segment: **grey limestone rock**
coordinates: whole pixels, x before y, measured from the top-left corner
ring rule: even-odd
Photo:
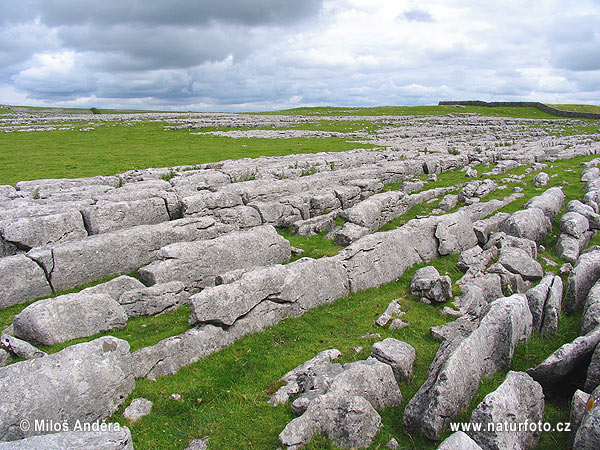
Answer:
[[[158,284],[150,287],[144,287],[124,292],[118,299],[118,303],[123,307],[128,317],[141,316],[156,315],[176,309],[181,305],[187,303],[189,295],[185,290],[185,284],[179,281],[173,281],[171,282]]]
[[[118,301],[121,295],[126,292],[137,289],[145,288],[144,284],[132,277],[123,275],[103,283],[87,288],[86,288],[79,292],[81,294],[85,294],[89,295],[94,294],[104,294]]]
[[[575,436],[573,447],[574,450],[590,450],[597,449],[600,438],[600,408],[598,405],[598,401],[597,399],[592,410],[586,412],[583,417],[579,428]],[[600,398],[600,388],[596,388],[592,393],[592,396],[596,399]]]
[[[489,249],[484,251],[480,246],[477,245],[461,252],[459,260],[456,267],[463,272],[472,271],[484,271],[490,263],[497,257],[497,251],[496,247],[492,247]]]
[[[189,291],[196,291],[208,286],[214,286],[216,276],[233,270],[280,263],[289,260],[291,253],[289,241],[279,235],[272,226],[268,225],[242,231],[236,231],[214,239],[191,242],[175,243],[162,248],[157,254],[157,260],[139,270],[140,279],[147,285],[151,285],[176,280],[183,281]]]
[[[591,356],[595,348],[600,341],[600,326],[585,335],[577,338],[571,342],[563,345],[536,367],[528,370],[527,373],[543,386],[552,386],[559,382],[580,364]]]
[[[446,194],[440,201],[438,205],[438,207],[444,211],[449,211],[458,205],[458,195],[452,194]]]
[[[530,209],[538,208],[542,210],[547,217],[552,220],[560,213],[565,197],[565,196],[560,187],[552,187],[540,195],[532,198],[527,202],[525,208]]]
[[[482,246],[486,244],[491,234],[500,230],[502,223],[511,215],[507,213],[498,213],[493,216],[486,219],[477,220],[473,224],[473,228],[478,240],[478,243]]]
[[[61,213],[34,217],[24,217],[13,220],[7,220],[0,222],[0,233],[2,240],[16,246],[18,249],[26,251],[32,248],[55,243],[81,239],[88,236],[81,214],[78,210],[74,210]]]
[[[322,305],[331,303],[336,300],[347,296],[350,292],[348,275],[344,266],[338,258],[331,257],[317,259],[307,258],[302,258],[290,264],[285,265],[285,277],[279,291],[269,296],[269,300],[282,303],[293,303],[300,309],[299,313]]]
[[[143,417],[149,414],[152,408],[153,404],[152,402],[144,398],[135,398],[123,412],[123,416],[128,419],[132,422],[136,422]]]
[[[480,446],[468,435],[462,431],[457,431],[444,440],[436,450],[482,450]]]
[[[374,325],[382,327],[386,326],[389,322],[395,318],[398,318],[405,314],[401,309],[399,303],[398,304],[399,299],[395,299],[390,302],[386,308],[386,309],[379,318],[375,321]]]
[[[37,344],[51,345],[77,338],[91,336],[97,333],[115,328],[124,328],[127,322],[127,315],[121,305],[109,296],[101,294],[94,294],[88,295],[80,294],[69,294],[36,302],[30,305],[14,317],[13,322],[15,336]]]
[[[248,206],[236,206],[236,207],[217,210],[214,214],[214,216],[219,222],[233,226],[236,228],[245,229],[261,225],[263,222],[257,210]]]
[[[431,266],[426,266],[416,271],[411,281],[410,289],[412,293],[418,296],[426,301],[430,301],[436,303],[441,303],[447,301],[452,295],[452,282],[449,276],[441,276],[435,267]]]
[[[560,258],[570,263],[575,264],[584,246],[588,243],[592,236],[592,232],[586,232],[579,238],[573,237],[572,235],[565,233],[561,233],[558,238],[556,248],[556,252],[559,257]]]
[[[386,364],[390,365],[398,382],[411,380],[413,371],[413,364],[416,357],[416,351],[411,345],[393,338],[388,338],[376,343],[372,346],[371,356]]]
[[[466,248],[471,248],[477,244],[477,238],[473,230],[473,225],[467,214],[459,211],[457,213],[440,216],[435,232],[435,236],[439,242],[439,251],[440,255],[445,255],[459,253]]]
[[[99,234],[126,228],[138,225],[147,225],[156,224],[170,220],[165,201],[161,198],[148,198],[129,202],[99,202],[98,204],[85,208],[82,212],[86,228],[90,234]]]
[[[2,258],[0,258],[0,308],[5,308],[12,305],[25,302],[35,298],[50,295],[52,290],[48,282],[43,269],[35,262],[24,255],[15,255]]]
[[[517,294],[513,296],[499,299],[490,304],[481,319],[478,327],[465,338],[460,336],[456,339],[445,341],[429,369],[428,378],[406,407],[403,420],[404,428],[410,432],[415,431],[432,440],[438,440],[443,430],[451,421],[456,419],[461,410],[469,405],[477,392],[482,376],[492,374],[499,370],[505,370],[509,368],[516,344],[528,338],[532,330],[532,318],[525,295]]]
[[[324,432],[335,445],[344,448],[363,448],[369,446],[381,425],[381,419],[371,404],[361,396],[352,396],[338,395],[334,393],[329,393],[317,398],[303,415],[291,421],[279,435],[279,440],[286,450],[298,450],[308,443],[317,432]]]
[[[335,244],[343,246],[347,246],[351,244],[359,239],[364,236],[370,233],[369,229],[351,222],[346,222],[341,229],[335,233]]]
[[[88,450],[134,450],[133,443],[130,431],[127,427],[120,426],[116,429],[116,424],[107,424],[107,426],[114,426],[116,430],[103,431],[66,431],[58,433],[30,437],[16,441],[0,443],[0,450],[79,450],[83,449]]]
[[[570,442],[572,443],[574,439],[576,433],[578,429],[581,424],[582,419],[586,412],[586,406],[590,396],[591,395],[578,389],[577,389],[573,395],[570,406],[571,407],[570,411],[569,422],[571,425]]]
[[[231,344],[234,340],[222,328],[211,325],[206,325],[193,328],[182,334],[164,339],[153,346],[141,348],[132,353],[132,371],[135,377],[145,377],[153,381],[160,376],[172,375],[181,368],[199,360],[206,356]]]
[[[581,202],[577,200],[572,200],[567,204],[565,212],[575,212],[584,216],[587,218],[590,229],[600,229],[600,215],[596,213],[592,207]]]
[[[541,326],[541,334],[544,336],[550,336],[555,334],[558,328],[559,318],[562,309],[563,287],[563,282],[560,276],[554,276],[551,287],[550,287],[544,308],[544,314]]]
[[[579,239],[588,231],[589,227],[589,223],[587,218],[583,215],[579,213],[571,211],[573,212],[567,212],[563,214],[560,220],[560,227],[562,232],[570,235],[578,239]]]
[[[231,231],[231,226],[219,224],[209,217],[187,218],[170,221],[154,225],[142,225],[102,234],[90,236],[85,239],[57,244],[50,247],[36,248],[29,251],[27,256],[36,261],[44,267],[52,285],[55,290],[67,289],[94,281],[110,275],[128,273],[150,263],[155,259],[158,249],[174,242],[211,239]],[[33,292],[22,300],[33,299]]]
[[[584,304],[580,330],[581,334],[586,334],[592,330],[598,325],[600,324],[600,281],[597,281],[589,291]]]
[[[90,423],[109,418],[136,386],[132,370],[132,360],[128,342],[108,336],[85,343],[73,345],[57,353],[40,358],[16,363],[0,369],[0,389],[4,400],[0,404],[0,440],[11,441],[24,438],[41,433],[32,427],[26,432],[19,427],[20,420],[26,418],[32,422],[39,420],[74,423],[78,420]]]
[[[335,221],[339,214],[338,210],[326,214],[314,217],[310,219],[297,221],[292,226],[292,232],[295,234],[304,235],[308,236],[317,234],[325,230],[332,230],[336,226]]]
[[[600,251],[592,251],[581,255],[569,275],[567,285],[567,291],[564,300],[564,309],[567,314],[583,306],[586,298],[589,292],[592,287],[600,277]]]
[[[501,230],[509,235],[526,238],[536,242],[540,244],[551,229],[551,224],[550,220],[540,208],[529,208],[517,211],[502,223]]]
[[[524,251],[519,248],[513,247],[502,247],[499,254],[498,263],[505,267],[509,271],[520,276],[525,280],[537,280],[543,277],[543,272],[542,266]]]
[[[336,349],[329,349],[320,352],[314,357],[286,373],[280,380],[287,383],[278,390],[271,398],[268,403],[276,406],[282,403],[287,403],[292,395],[300,393],[303,388],[301,380],[307,378],[311,372],[316,372],[321,368],[326,367],[330,364],[332,360],[336,359],[342,354]]]
[[[474,180],[467,183],[465,185],[460,191],[458,195],[458,200],[464,203],[467,199],[476,198],[482,198],[488,195],[492,192],[498,188],[498,184],[494,181],[490,179],[486,179],[484,180]]]
[[[192,325],[198,323],[213,323],[223,325],[231,325],[241,316],[245,315],[259,303],[271,295],[280,292],[285,278],[285,266],[277,265],[251,271],[246,273],[238,280],[231,283],[207,288],[190,298],[190,321]]]
[[[29,343],[17,338],[6,334],[2,334],[0,338],[0,347],[16,357],[21,357],[27,359],[27,360],[36,358],[40,358],[46,356],[46,353],[38,349]]]
[[[503,382],[494,392],[487,395],[472,413],[471,422],[484,424],[481,431],[470,431],[470,435],[482,448],[498,450],[511,448],[515,449],[519,448],[524,449],[533,448],[537,443],[541,434],[541,430],[536,428],[533,432],[528,428],[519,430],[519,424],[532,423],[537,423],[542,421],[544,417],[544,395],[541,386],[526,373],[510,371]],[[508,426],[508,430],[488,430],[488,423],[497,425]]]
[[[8,364],[12,358],[10,353],[4,349],[2,348],[0,348],[0,367],[2,367]]]
[[[209,439],[207,438],[205,439],[197,439],[193,441],[187,446],[185,450],[207,450],[208,448],[208,443]]]
[[[534,177],[532,183],[533,181],[534,186],[538,187],[542,187],[547,185],[550,180],[550,178],[548,174],[544,172],[540,172]]]
[[[585,383],[584,388],[586,392],[591,392],[597,388],[600,384],[600,345],[596,345],[589,365],[587,370]]]

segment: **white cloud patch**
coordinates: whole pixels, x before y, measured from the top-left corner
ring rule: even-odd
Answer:
[[[23,0],[12,8],[0,2],[0,103],[10,103],[10,99],[26,99],[32,104],[198,110],[255,110],[314,105],[434,104],[443,99],[521,100],[593,102],[600,98],[600,28],[600,4],[595,0],[581,0],[575,4],[546,0],[525,5],[518,0],[502,0],[492,3],[481,0],[458,0],[450,4],[442,0],[409,1],[405,0],[222,0],[218,2],[143,0],[94,2],[83,8],[74,0]]]

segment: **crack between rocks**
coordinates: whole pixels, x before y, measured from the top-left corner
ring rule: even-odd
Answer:
[[[52,267],[49,272],[46,267],[41,261],[31,256],[32,255],[25,254],[25,256],[37,264],[43,271],[46,279],[52,292],[56,292],[56,291],[52,283],[52,274],[55,267],[54,250],[50,249],[52,260]]]
[[[92,231],[90,229],[90,225],[87,221],[85,216],[83,213],[83,211],[79,211],[82,217],[82,220],[84,228],[89,237],[90,236],[93,235]]]
[[[174,218],[171,214],[167,200],[165,197],[158,197],[161,198],[163,200],[167,214],[169,218],[169,222],[170,221],[174,220]]]
[[[263,224],[267,223],[261,212],[255,205],[249,204],[245,206],[248,206],[252,208],[257,211],[258,214],[261,220],[262,225]]]

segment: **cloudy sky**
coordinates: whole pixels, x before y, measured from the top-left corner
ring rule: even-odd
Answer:
[[[0,0],[0,103],[10,104],[208,111],[251,111],[325,105],[355,106],[435,104],[442,99],[535,100],[551,103],[600,103],[600,0],[541,0],[530,2],[515,0],[221,0]]]

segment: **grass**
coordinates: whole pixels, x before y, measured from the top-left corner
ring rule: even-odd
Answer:
[[[360,116],[411,115],[418,116],[439,115],[472,113],[484,116],[547,119],[547,118],[554,119],[558,117],[547,113],[536,108],[514,107],[491,107],[469,106],[464,107],[450,106],[439,106],[389,106],[367,107],[306,107],[277,111],[261,113],[262,114],[302,115],[343,116]]]
[[[282,140],[272,139],[238,139],[209,135],[192,135],[186,130],[163,130],[164,123],[147,121],[130,126],[115,126],[99,125],[93,130],[84,133],[77,130],[16,133],[0,133],[0,184],[13,184],[18,181],[45,178],[68,178],[115,174],[136,168],[163,167],[182,165],[192,165],[229,159],[254,158],[261,156],[279,156],[302,153],[337,152],[357,148],[356,144],[347,142],[341,138],[295,138]],[[361,144],[362,148],[374,147],[367,144]],[[22,164],[25,157],[28,164]]]
[[[600,106],[596,105],[584,104],[549,104],[547,105],[558,109],[568,111],[582,112],[591,113],[600,113]]]

